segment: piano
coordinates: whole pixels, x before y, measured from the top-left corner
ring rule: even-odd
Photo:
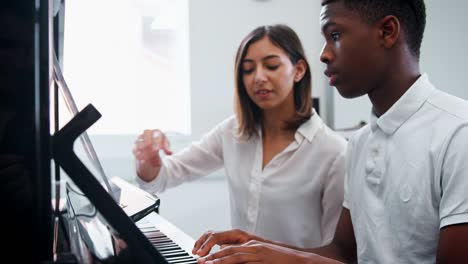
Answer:
[[[2,257],[21,263],[196,263],[196,257],[190,253],[195,241],[158,213],[159,199],[118,178],[106,179],[91,172],[77,156],[73,148],[78,138],[87,150],[87,154],[100,171],[100,164],[85,131],[101,117],[99,111],[90,105],[79,111],[73,109],[72,96],[60,71],[60,65],[63,43],[64,0],[4,0],[0,12],[0,178],[0,198],[8,203],[3,210],[0,225],[3,229],[2,239],[8,239],[2,249]],[[66,97],[74,116],[66,125],[58,128],[59,97]],[[65,189],[65,197],[61,197],[61,188]],[[21,240],[21,246],[10,241]]]
[[[78,263],[100,263],[104,261],[111,263],[125,263],[135,261],[125,253],[125,243],[119,240],[118,235],[109,230],[104,222],[96,213],[95,208],[89,207],[89,202],[84,195],[76,190],[72,186],[67,186],[67,215],[66,219],[68,224],[66,228],[68,234],[71,239],[70,243],[70,247],[75,254]],[[194,244],[194,240],[173,224],[157,213],[157,206],[152,211],[147,213],[135,222],[137,227],[164,258],[166,262],[157,262],[160,263],[197,263],[196,256],[191,255],[191,250]],[[135,216],[135,212],[140,212],[149,205],[156,204],[157,198],[143,191],[119,178],[112,178],[111,181],[119,187],[121,193],[119,203],[129,217]],[[141,202],[148,204],[142,206]]]

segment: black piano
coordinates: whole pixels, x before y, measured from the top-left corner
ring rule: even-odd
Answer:
[[[108,179],[103,175],[94,175],[74,152],[74,143],[79,141],[98,172],[103,172],[86,130],[101,118],[99,112],[92,104],[80,110],[73,106],[73,98],[60,71],[60,64],[63,47],[60,36],[63,32],[65,0],[4,0],[0,9],[0,198],[3,203],[1,222],[3,246],[0,253],[3,260],[12,259],[19,263],[196,263],[196,258],[190,253],[195,241],[158,214],[159,199],[118,178]],[[74,117],[61,127],[58,122],[59,98],[64,98]]]

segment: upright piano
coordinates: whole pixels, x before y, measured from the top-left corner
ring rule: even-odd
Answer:
[[[118,178],[102,180],[101,175],[94,175],[82,162],[73,149],[75,141],[80,140],[93,160],[99,162],[85,131],[101,117],[99,112],[92,104],[74,113],[74,117],[61,128],[58,123],[58,98],[62,96],[72,98],[60,72],[60,64],[62,45],[59,37],[64,17],[62,7],[66,4],[64,0],[4,0],[0,12],[0,177],[0,197],[6,206],[2,211],[0,226],[4,231],[1,238],[5,241],[0,257],[7,259],[14,259],[19,263],[196,263],[196,257],[191,254],[194,240],[158,214],[159,199]],[[64,189],[65,197],[59,197]],[[21,244],[10,243],[21,240]]]

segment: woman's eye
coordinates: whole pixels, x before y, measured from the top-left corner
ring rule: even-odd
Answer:
[[[340,37],[340,33],[338,32],[333,32],[331,33],[331,37],[334,41],[338,41]]]
[[[267,69],[271,70],[275,70],[279,68],[279,65],[270,65],[265,67],[267,67]]]
[[[243,69],[242,72],[244,74],[250,74],[255,70],[253,69]]]

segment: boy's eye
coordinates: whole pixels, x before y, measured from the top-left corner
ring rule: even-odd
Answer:
[[[334,41],[338,41],[340,37],[340,33],[338,32],[333,32],[329,35],[331,35],[331,37]]]

